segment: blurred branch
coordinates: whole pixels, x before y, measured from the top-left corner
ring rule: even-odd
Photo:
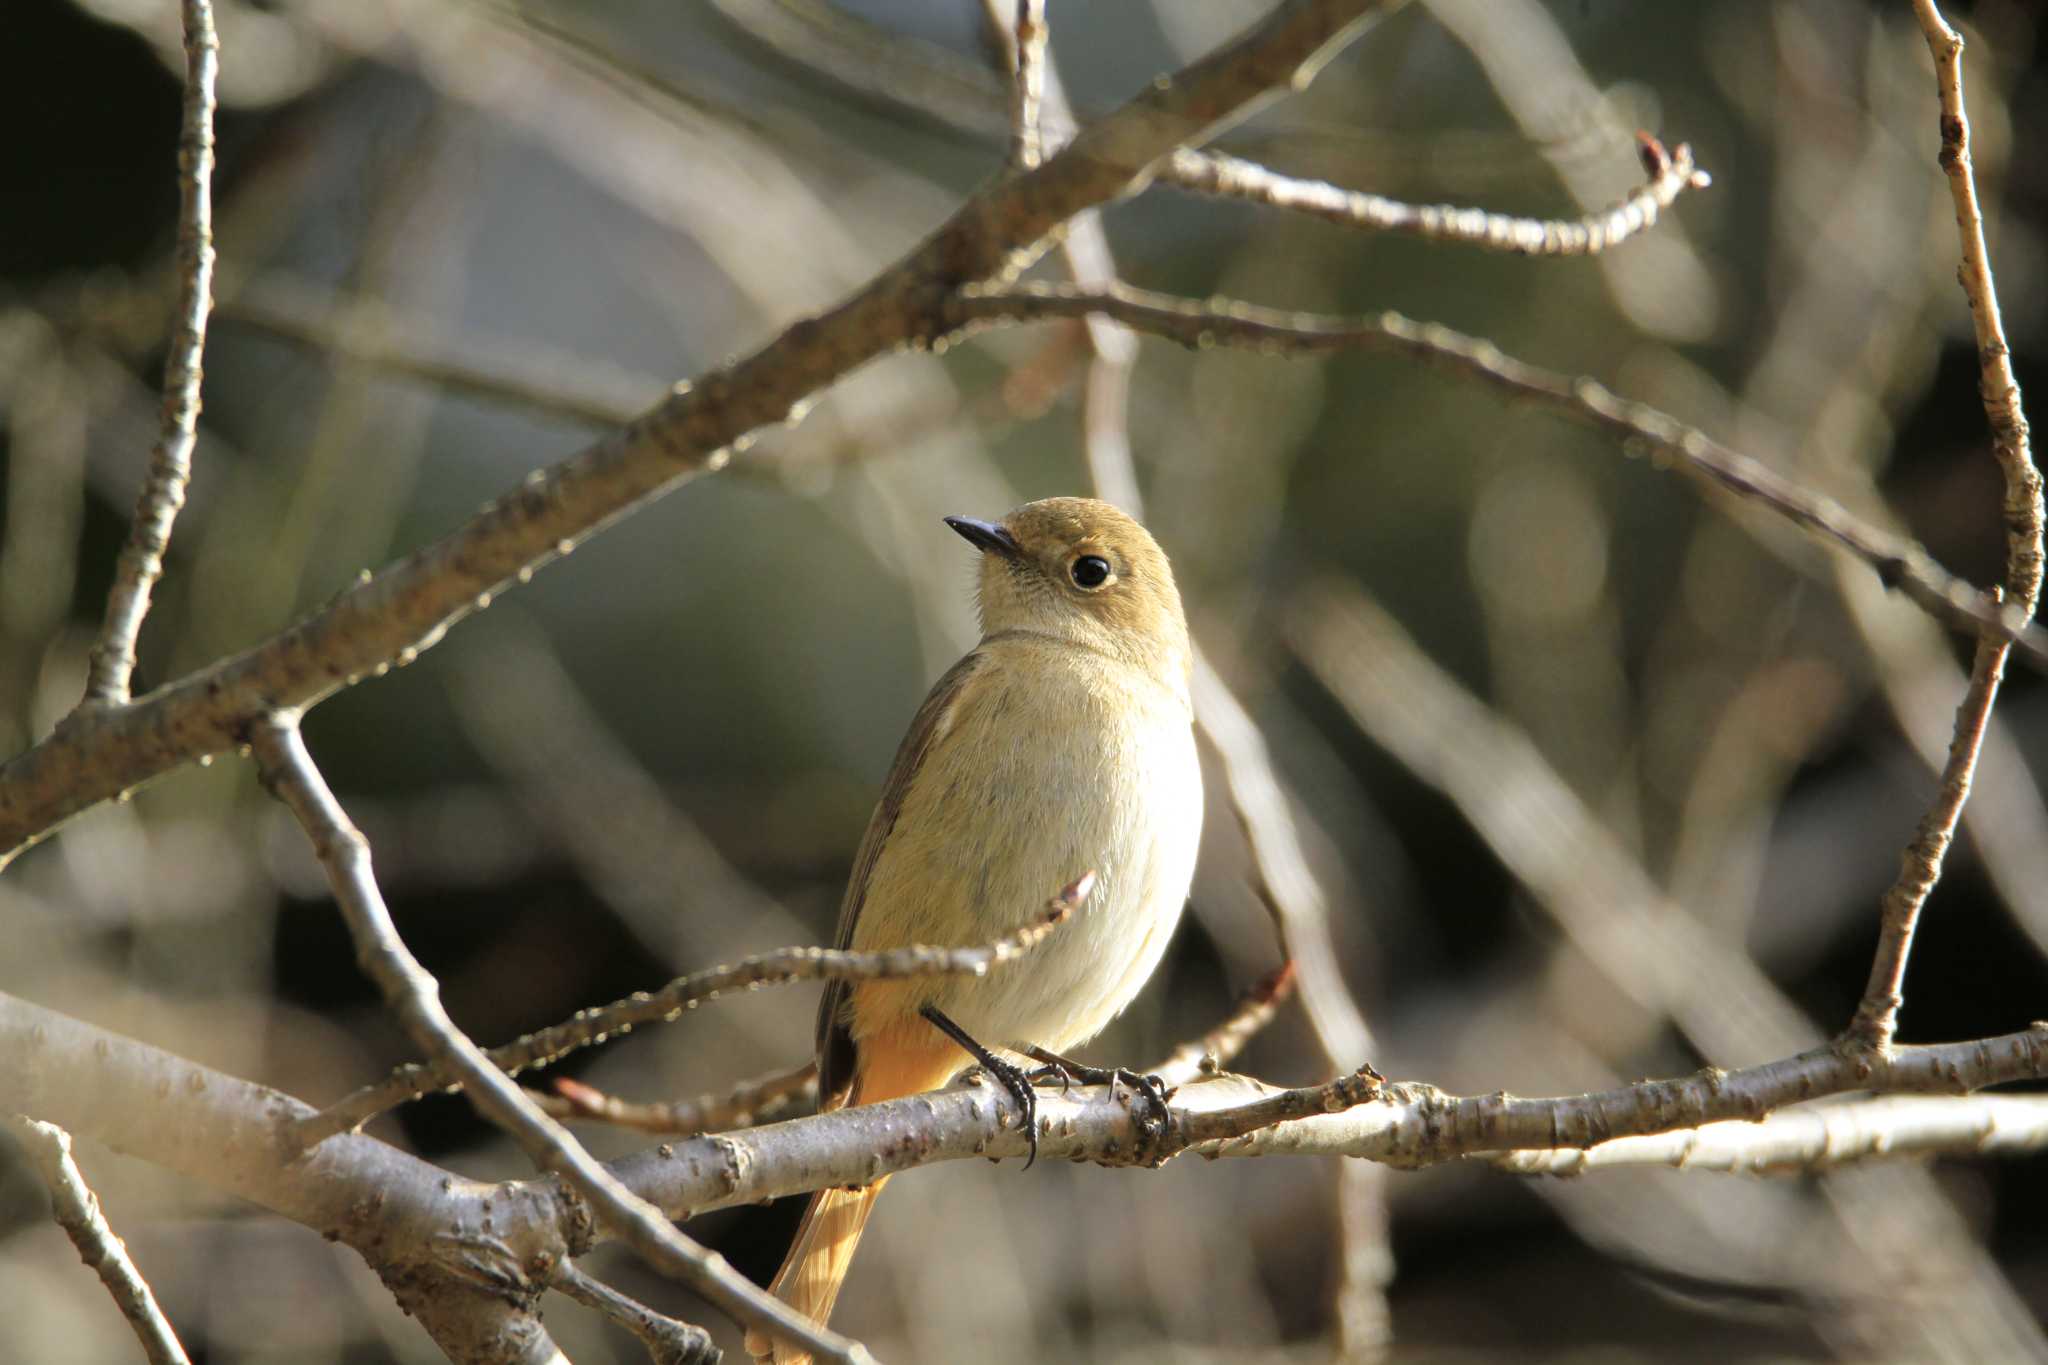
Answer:
[[[139,1340],[150,1365],[187,1365],[188,1357],[149,1286],[101,1212],[99,1202],[72,1157],[71,1137],[61,1126],[15,1114],[9,1125],[51,1193],[54,1217],[71,1240],[84,1264],[96,1271]]]
[[[1423,0],[1432,18],[1471,52],[1505,109],[1577,204],[1588,211],[1628,191],[1619,168],[1633,126],[1581,62],[1555,8],[1538,0]],[[1713,336],[1720,308],[1717,287],[1704,259],[1676,222],[1630,251],[1603,253],[1594,259],[1616,305],[1627,321],[1650,333],[1674,340],[1703,343]]]
[[[1447,795],[1511,872],[1625,995],[1673,1019],[1705,1054],[1724,1057],[1766,1056],[1807,1046],[1817,1035],[1748,956],[1719,940],[1661,892],[1638,863],[1547,763],[1526,735],[1487,708],[1425,656],[1394,619],[1356,588],[1327,582],[1306,584],[1283,628],[1298,656],[1365,734],[1428,784]]]
[[[1949,179],[1961,241],[1959,278],[1972,314],[1979,357],[1981,394],[2005,488],[2004,513],[2007,530],[2007,560],[2003,596],[2019,620],[2030,620],[2038,603],[2042,577],[2044,519],[2042,481],[2031,457],[2029,432],[2001,320],[1970,157],[1969,129],[1962,88],[1962,36],[1945,22],[1933,0],[1913,0],[1936,67],[1940,109],[1941,163]],[[1903,857],[1901,873],[1880,904],[1880,939],[1866,989],[1848,1029],[1850,1037],[1879,1050],[1889,1045],[1895,1033],[1906,968],[1919,916],[1937,880],[1965,803],[2010,648],[2009,640],[1986,633],[1978,644],[1936,800],[1922,820]]]
[[[784,1110],[815,1105],[817,1077],[815,1060],[797,1068],[744,1082],[727,1090],[668,1103],[639,1103],[618,1099],[572,1078],[555,1078],[554,1094],[534,1094],[535,1102],[554,1117],[591,1120],[652,1133],[689,1135],[746,1128],[781,1117]]]
[[[1042,942],[1085,901],[1096,876],[1090,871],[1052,897],[1037,918],[1010,934],[979,947],[941,947],[918,945],[871,953],[804,947],[787,948],[681,977],[658,990],[581,1011],[565,1022],[527,1035],[481,1055],[507,1077],[550,1062],[646,1023],[673,1022],[683,1013],[725,993],[808,980],[872,980],[946,974],[984,976],[992,967],[1014,960]],[[308,1147],[335,1133],[351,1131],[384,1110],[435,1091],[462,1087],[465,1074],[447,1057],[430,1064],[407,1064],[383,1081],[364,1088],[293,1128],[293,1137]]]
[[[245,290],[217,310],[216,320],[237,323],[446,391],[603,428],[624,425],[640,411],[647,393],[660,389],[660,382],[600,366],[582,356],[524,341],[516,343],[467,335],[458,342],[421,340],[426,328],[371,302],[301,292],[273,280]]]
[[[714,1365],[722,1356],[705,1330],[661,1314],[582,1272],[573,1262],[564,1260],[555,1269],[551,1286],[632,1333],[647,1349],[654,1365]]]
[[[1894,1096],[1776,1112],[1759,1122],[1723,1121],[1673,1133],[1623,1138],[1586,1149],[1507,1151],[1487,1159],[1516,1174],[1574,1176],[1611,1167],[1667,1166],[1685,1170],[1754,1175],[1799,1174],[1872,1159],[1930,1155],[1969,1156],[2034,1153],[2048,1146],[2048,1098],[2037,1096],[1978,1095],[1965,1098]]]
[[[1353,349],[1384,349],[1446,364],[1512,394],[1571,415],[1669,459],[1704,483],[1758,503],[1822,540],[1849,551],[1932,615],[1954,628],[2010,641],[2035,667],[2048,670],[2048,632],[2029,624],[2029,614],[2001,604],[1940,567],[1921,547],[1861,521],[1832,499],[1819,495],[1658,410],[1619,397],[1594,381],[1542,369],[1501,353],[1494,344],[1390,312],[1371,318],[1292,313],[1231,301],[1205,303],[1124,287],[1099,292],[1031,284],[1009,288],[964,290],[950,307],[961,327],[1104,314],[1139,330],[1195,348],[1227,343],[1275,354],[1310,354]]]
[[[1649,134],[1638,134],[1640,153],[1650,181],[1612,207],[1572,220],[1546,220],[1511,216],[1474,208],[1414,205],[1321,182],[1286,177],[1257,164],[1218,152],[1180,148],[1162,164],[1155,182],[1214,197],[1237,199],[1302,213],[1341,226],[1389,232],[1531,256],[1578,256],[1595,254],[1650,228],[1684,191],[1710,186],[1711,176],[1696,167],[1690,146],[1682,143],[1669,151]]]
[[[1231,1015],[1211,1031],[1180,1046],[1146,1071],[1161,1078],[1170,1088],[1227,1066],[1253,1037],[1265,1027],[1296,990],[1296,967],[1290,960],[1255,982],[1241,997]]]
[[[78,715],[0,770],[0,865],[69,816],[184,762],[240,744],[251,726],[278,708],[305,708],[379,668],[405,664],[504,587],[530,575],[628,512],[696,475],[722,468],[760,429],[799,420],[811,396],[871,359],[940,338],[953,328],[945,303],[961,285],[1021,270],[1042,250],[1050,234],[1075,213],[1122,195],[1178,144],[1207,138],[1280,89],[1306,81],[1375,14],[1398,0],[1287,0],[1245,34],[1093,124],[1036,170],[986,186],[904,259],[826,313],[797,322],[755,353],[676,390],[632,423],[497,499],[459,529],[338,594],[328,605],[263,644],[167,685],[129,708]]]
[[[440,1002],[438,983],[417,962],[398,935],[374,878],[368,845],[349,820],[307,752],[294,714],[279,712],[252,731],[252,745],[265,782],[300,821],[323,866],[363,967],[416,1045],[449,1074],[461,1078],[476,1108],[514,1139],[539,1168],[559,1176],[574,1199],[659,1270],[683,1282],[742,1324],[846,1365],[870,1359],[861,1345],[816,1325],[738,1274],[725,1260],[683,1236],[658,1211],[624,1187],[563,1128],[532,1105],[520,1089],[453,1022]]]
[[[1014,68],[1011,74],[1011,133],[1010,164],[1016,169],[1029,171],[1041,163],[1044,144],[1040,127],[1041,106],[1044,98],[1048,37],[1044,0],[1015,0],[1013,38]]]
[[[1646,1008],[1669,1015],[1695,1047],[1712,1059],[1819,1057],[1829,1052],[1818,1031],[1739,946],[1724,942],[1660,890],[1638,862],[1557,775],[1523,733],[1497,716],[1423,655],[1393,620],[1361,593],[1335,586],[1303,592],[1285,627],[1295,649],[1366,734],[1457,805],[1479,834],[1614,988]],[[1916,1326],[1926,1349],[1989,1359],[2039,1353],[2040,1328],[1944,1194],[1921,1172],[1907,1168],[1873,1173],[1873,1181],[1844,1191],[1825,1186],[1873,1280],[1903,1282],[1912,1265],[1885,1259],[1887,1248],[1905,1243],[1940,1259],[1954,1271],[1948,1294],[1971,1309]],[[1842,1045],[1844,1057],[1868,1057],[1870,1050]]]
[[[211,0],[181,0],[186,72],[179,150],[180,206],[177,231],[178,291],[176,318],[165,366],[161,428],[118,564],[99,638],[92,650],[85,703],[117,707],[128,702],[138,637],[188,483],[200,404],[202,365],[214,265],[211,186],[214,163],[214,116],[219,57]]]
[[[826,0],[712,0],[713,7],[735,28],[782,59],[863,96],[934,118],[946,127],[989,136],[1015,129],[1014,120],[1006,114],[1003,89],[984,67],[936,45],[878,25]],[[1057,128],[1062,136],[1072,132],[1071,123]]]

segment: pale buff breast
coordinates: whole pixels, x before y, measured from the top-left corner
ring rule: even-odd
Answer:
[[[1187,703],[1179,692],[1130,667],[1072,646],[1028,637],[985,645],[992,666],[919,771],[875,867],[851,946],[867,950],[913,942],[968,944],[988,941],[1030,920],[1058,888],[1093,869],[1097,883],[1081,911],[1028,957],[977,977],[932,978],[905,985],[908,1007],[932,1002],[985,1043],[1072,1047],[1097,1033],[1129,1003],[1157,966],[1185,903],[1195,864],[1202,819],[1201,779]],[[852,1026],[857,1040],[866,1032],[857,1014]]]

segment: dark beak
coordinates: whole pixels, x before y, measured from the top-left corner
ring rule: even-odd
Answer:
[[[949,516],[944,519],[946,524],[979,550],[1009,559],[1017,559],[1021,553],[1018,543],[1009,531],[1001,524],[967,517]]]

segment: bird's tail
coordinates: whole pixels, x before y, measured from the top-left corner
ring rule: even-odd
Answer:
[[[808,1204],[791,1249],[769,1288],[794,1309],[822,1327],[830,1315],[875,1201],[887,1180],[885,1176],[860,1189],[830,1188],[818,1191]],[[919,1019],[902,1028],[886,1031],[862,1043],[847,1104],[873,1103],[941,1087],[964,1060],[953,1045]],[[757,1329],[747,1333],[746,1350],[757,1360],[772,1360],[773,1365],[808,1365],[812,1357],[801,1348],[774,1341]]]
[[[829,1188],[814,1194],[807,1208],[788,1256],[770,1286],[771,1292],[809,1319],[822,1325],[830,1315],[869,1216],[886,1178],[858,1189]],[[758,1360],[772,1360],[773,1365],[810,1365],[810,1353],[788,1345],[770,1342],[764,1334],[749,1332],[746,1350]]]

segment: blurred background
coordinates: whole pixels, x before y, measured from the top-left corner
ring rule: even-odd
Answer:
[[[1264,731],[1384,1073],[1464,1091],[1563,1093],[1795,1051],[1846,1022],[1868,971],[1879,897],[1928,798],[1962,685],[1964,650],[1868,575],[1595,435],[1426,367],[1367,355],[1298,360],[1142,344],[1128,424],[1150,524],[1174,559],[1201,643]],[[223,43],[216,223],[221,262],[195,479],[142,645],[138,692],[252,644],[688,377],[831,303],[907,249],[1002,163],[1004,98],[979,0],[216,0]],[[937,519],[1089,488],[1081,419],[1086,333],[1062,324],[875,363],[738,462],[591,541],[418,660],[313,712],[307,739],[373,847],[401,927],[477,1040],[494,1043],[691,968],[830,936],[848,865],[896,742],[929,682],[972,642],[971,555]],[[1646,236],[1593,259],[1530,260],[1372,235],[1156,188],[1103,217],[1120,272],[1142,286],[1327,312],[1403,310],[1660,406],[1994,582],[2005,554],[1924,43],[1907,3],[1436,0],[1379,22],[1304,95],[1275,104],[1220,144],[1285,171],[1405,199],[1567,218],[1638,185],[1634,130],[1692,144],[1714,180]],[[2008,1158],[1764,1180],[1663,1170],[1532,1181],[1477,1166],[1388,1175],[1394,1356],[1418,1361],[2038,1358],[2048,1282],[2042,1163]],[[0,751],[22,748],[72,706],[155,427],[176,206],[177,6],[164,0],[8,0],[0,213]],[[1279,1159],[1126,1171],[965,1164],[906,1175],[878,1215],[835,1323],[895,1361],[1320,1359],[1332,1351],[1343,1257],[1331,1168]],[[188,770],[76,821],[0,878],[0,987],[323,1103],[411,1055],[358,971],[301,833],[233,761]],[[197,1359],[331,1362],[437,1358],[352,1252],[83,1142],[80,1160]],[[1915,949],[1901,1036],[1923,1042],[2019,1029],[2048,1000],[2048,688],[2022,672],[2002,700],[1971,816]],[[2048,105],[2036,6],[1967,5],[1970,108],[1997,272],[2022,385],[2041,392]],[[1218,774],[1192,913],[1158,979],[1089,1056],[1137,1065],[1208,1029],[1280,954]],[[626,1099],[689,1095],[801,1062],[810,1048],[813,987],[736,998],[568,1061],[561,1070]],[[0,1163],[0,1355],[19,1360],[129,1359],[134,1343],[11,1151]],[[1051,1],[1052,59],[1080,117],[1101,113],[1258,16],[1256,0]],[[466,1174],[524,1169],[459,1100],[432,1099],[372,1129]],[[687,1225],[759,1279],[779,1262],[799,1201]],[[1277,1083],[1319,1080],[1328,1066],[1291,1006],[1237,1064]],[[556,1298],[547,1321],[577,1361],[642,1359],[631,1339]],[[656,1306],[738,1337],[704,1307],[610,1251],[596,1267]],[[600,1153],[649,1141],[592,1129]]]

